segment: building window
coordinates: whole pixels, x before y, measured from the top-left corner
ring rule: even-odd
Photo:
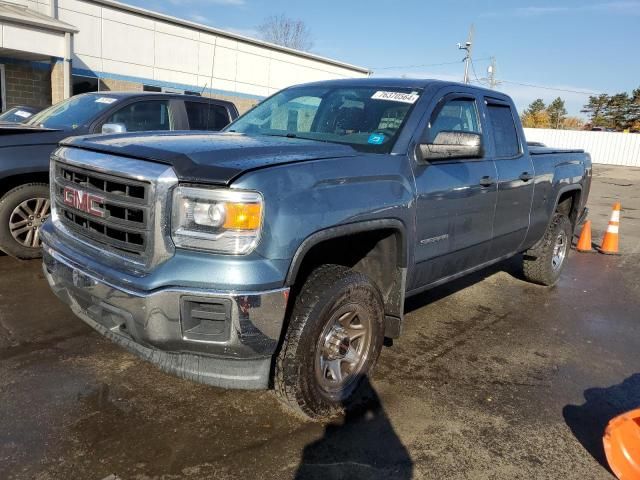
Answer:
[[[161,92],[162,90],[162,88],[155,86],[147,85],[143,85],[143,91],[148,92]]]
[[[89,77],[77,75],[72,75],[73,95],[77,95],[79,94],[98,91],[99,90],[98,86],[99,82],[97,78],[93,77]]]

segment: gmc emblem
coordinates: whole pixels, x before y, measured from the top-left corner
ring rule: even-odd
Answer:
[[[106,212],[99,205],[104,203],[104,198],[100,196],[88,193],[84,191],[66,186],[65,185],[63,193],[63,202],[67,205],[96,217],[103,218],[106,216]]]

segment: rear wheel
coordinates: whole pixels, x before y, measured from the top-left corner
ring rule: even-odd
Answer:
[[[379,290],[366,276],[343,266],[325,265],[314,271],[306,281],[296,301],[282,349],[278,357],[274,381],[276,393],[283,402],[295,411],[313,419],[325,419],[337,416],[350,406],[362,381],[375,365],[381,349],[384,337],[384,309]]]
[[[564,213],[556,213],[551,222],[544,237],[538,245],[524,254],[523,269],[524,274],[527,279],[532,282],[547,286],[551,286],[555,284],[559,278],[566,262],[571,243],[573,228],[569,219]]]
[[[0,201],[0,249],[12,256],[23,259],[37,258],[41,256],[40,228],[50,214],[49,188],[47,184],[37,183],[31,183],[16,187],[4,195]]]

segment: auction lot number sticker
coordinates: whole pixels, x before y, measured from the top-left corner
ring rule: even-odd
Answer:
[[[383,91],[378,91],[373,94],[371,98],[374,99],[392,101],[413,104],[418,100],[419,96],[416,92],[406,93],[401,92]]]

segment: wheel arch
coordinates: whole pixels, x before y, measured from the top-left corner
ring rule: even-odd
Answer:
[[[0,179],[0,198],[13,189],[19,186],[31,183],[49,183],[49,172],[27,172],[25,173],[15,173]]]
[[[285,282],[295,292],[313,269],[322,264],[333,263],[343,265],[365,274],[375,283],[382,295],[385,308],[386,325],[385,334],[393,339],[399,336],[404,304],[408,255],[407,238],[405,225],[399,219],[379,219],[336,226],[315,232],[306,238],[299,246],[292,260]]]

